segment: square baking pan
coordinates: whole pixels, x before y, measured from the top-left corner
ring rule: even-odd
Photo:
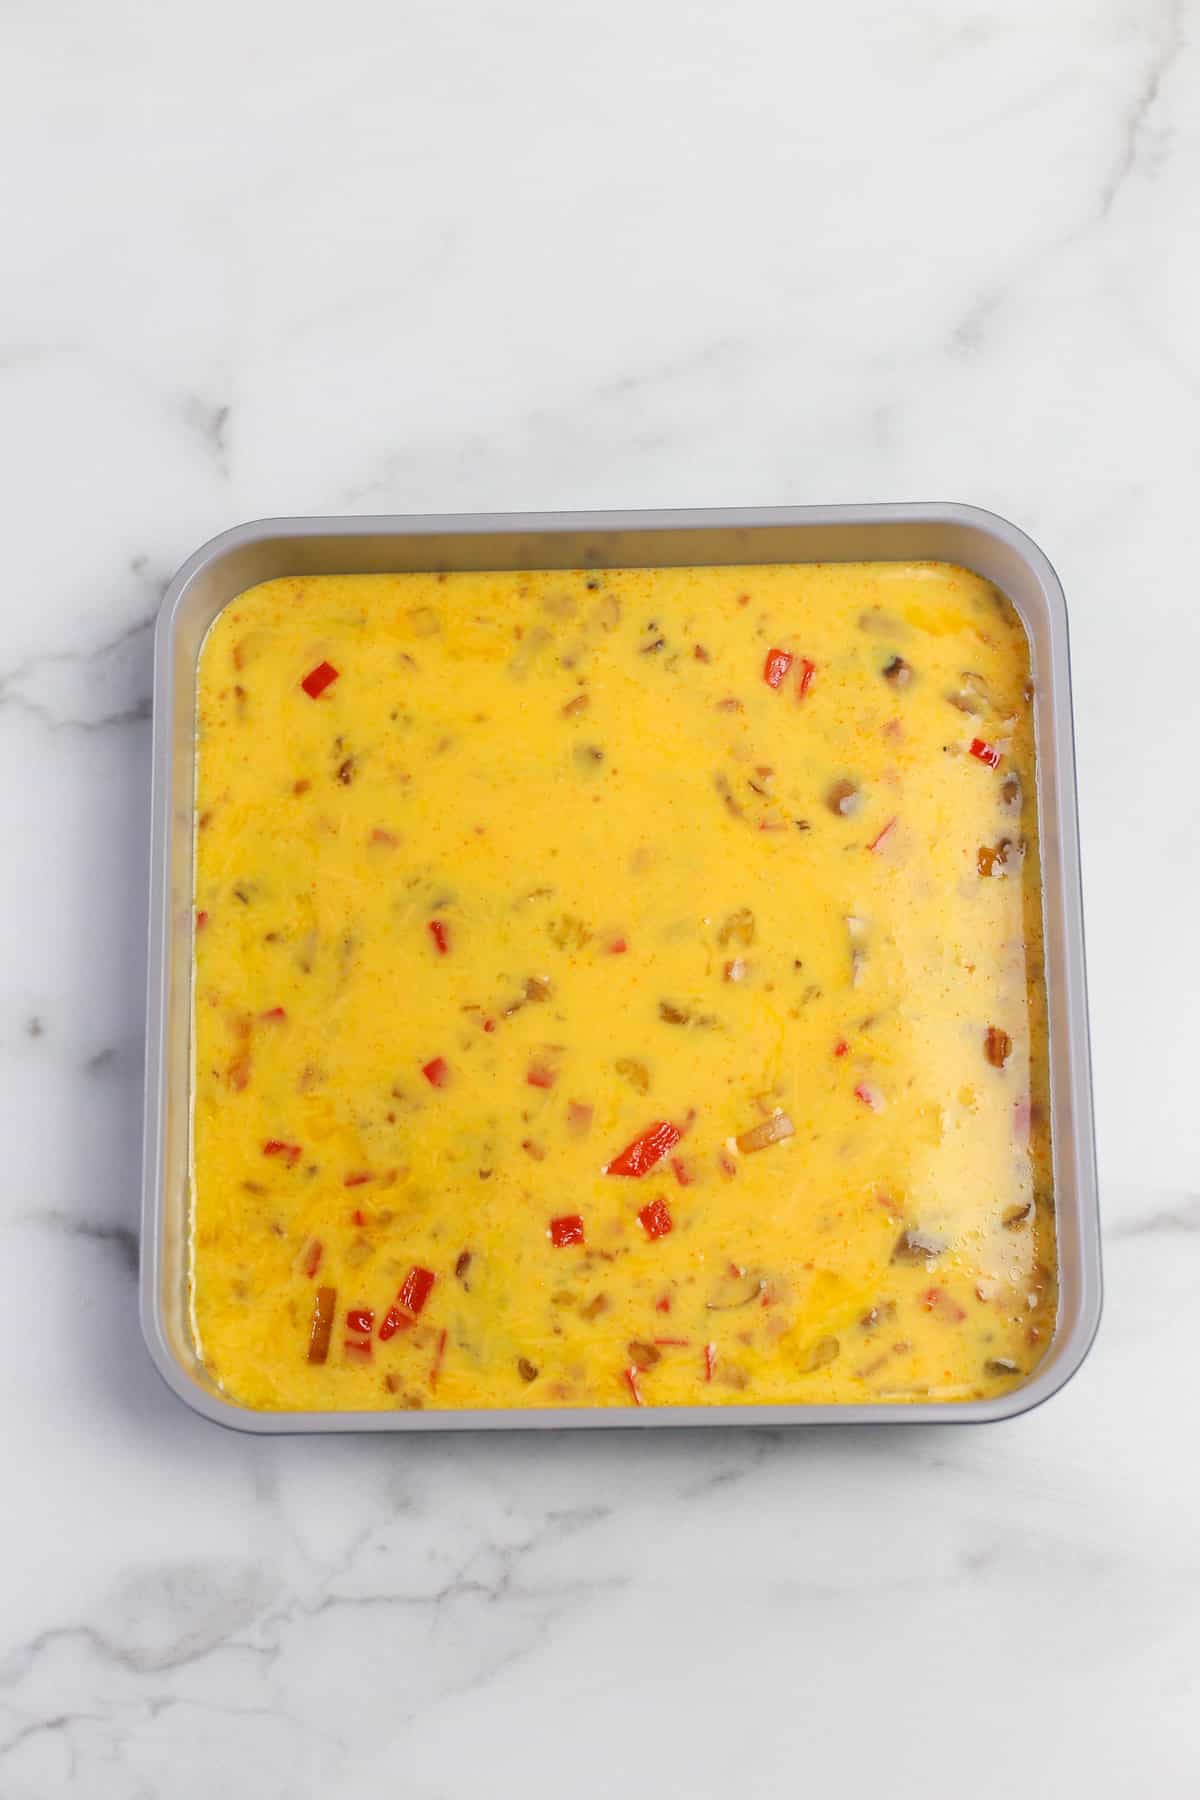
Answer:
[[[983,1422],[1023,1413],[1058,1391],[1079,1367],[1095,1335],[1101,1307],[1100,1241],[1092,1111],[1067,618],[1061,585],[1045,556],[1021,530],[991,513],[951,503],[687,511],[281,519],[247,523],[212,539],[183,564],[164,597],[155,643],[151,874],[140,1315],[151,1356],[169,1386],[196,1411],[215,1422],[261,1433],[546,1428]],[[254,584],[279,576],[423,571],[687,566],[935,559],[965,566],[995,583],[1016,607],[1029,636],[1033,671],[1049,1037],[1049,1085],[1060,1292],[1056,1336],[1030,1380],[998,1398],[963,1402],[695,1406],[621,1408],[264,1412],[233,1404],[213,1384],[197,1354],[190,1319],[190,1173],[192,932],[197,664],[205,633],[223,606]]]

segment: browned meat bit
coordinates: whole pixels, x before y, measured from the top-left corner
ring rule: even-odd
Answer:
[[[1021,1373],[1019,1366],[1016,1362],[1008,1358],[990,1358],[985,1361],[984,1366],[985,1373],[994,1377],[1000,1377],[1009,1376]]]
[[[722,948],[733,942],[747,948],[754,944],[756,933],[756,925],[755,916],[751,909],[743,907],[736,910],[726,918],[719,930],[717,941]]]
[[[609,1301],[606,1294],[600,1292],[579,1308],[581,1318],[591,1321],[598,1317],[608,1309]]]
[[[640,654],[653,654],[661,651],[665,646],[665,638],[659,637],[641,646]]]
[[[637,1060],[629,1058],[620,1058],[615,1064],[616,1072],[640,1093],[645,1094],[650,1090],[650,1074],[645,1064]]]
[[[242,904],[250,904],[253,891],[248,884],[239,884],[233,888],[233,895]]]
[[[909,1228],[900,1234],[892,1253],[891,1262],[915,1263],[939,1256],[946,1247],[944,1240],[922,1230]]]
[[[1033,1202],[1030,1200],[1023,1203],[1017,1203],[1007,1208],[1002,1216],[1002,1223],[1006,1229],[1015,1230],[1027,1220],[1033,1209]]]
[[[661,1352],[653,1345],[643,1341],[636,1340],[629,1342],[627,1348],[630,1359],[634,1366],[643,1371],[653,1368],[661,1359]]]
[[[895,1303],[891,1301],[882,1301],[877,1303],[861,1316],[859,1323],[864,1330],[871,1331],[875,1329],[881,1324],[888,1323],[895,1317],[896,1309]]]
[[[337,781],[342,785],[350,785],[354,778],[355,772],[355,760],[353,756],[347,756],[339,765],[336,774]]]
[[[592,770],[604,761],[604,752],[602,748],[593,744],[579,745],[574,752],[574,759],[579,766],[586,769]]]
[[[548,977],[532,976],[526,979],[524,986],[524,995],[526,1000],[532,1003],[543,1003],[549,1000],[553,991],[552,983]]]
[[[1012,839],[1002,837],[995,846],[980,846],[977,852],[977,872],[981,878],[1003,877],[1008,871],[1009,855],[1012,849]]]
[[[561,708],[563,716],[570,717],[577,716],[588,709],[590,702],[588,694],[582,693],[574,697]]]
[[[693,652],[694,659],[703,663],[711,663],[711,656],[707,649],[701,644],[695,644]]]
[[[690,1022],[691,1015],[688,1010],[671,1001],[665,1000],[660,1000],[658,1009],[660,1018],[665,1022],[677,1025],[685,1025]]]
[[[1007,1032],[994,1026],[989,1026],[984,1038],[984,1054],[989,1064],[999,1069],[1004,1067],[1012,1048],[1012,1040]]]
[[[311,782],[307,779],[300,779],[294,782],[292,791],[295,796],[300,796],[309,791],[311,787]]]
[[[817,1341],[799,1361],[802,1372],[813,1372],[832,1363],[840,1355],[840,1342],[835,1336],[829,1336]]]
[[[1000,802],[1003,809],[1010,814],[1016,815],[1021,812],[1023,805],[1023,789],[1019,774],[1014,769],[1005,776],[1000,785]]]
[[[456,1277],[465,1287],[467,1284],[467,1277],[472,1261],[472,1252],[465,1248],[456,1259],[454,1271]]]
[[[827,808],[837,816],[848,817],[855,813],[861,804],[862,798],[861,791],[855,782],[847,778],[842,778],[832,784],[825,795]]]
[[[517,1359],[517,1369],[520,1377],[526,1384],[531,1383],[537,1379],[539,1372],[538,1368],[527,1358],[523,1356]]]
[[[894,687],[898,689],[906,687],[911,683],[913,676],[913,671],[910,665],[899,655],[894,655],[884,667],[882,672],[885,679]]]

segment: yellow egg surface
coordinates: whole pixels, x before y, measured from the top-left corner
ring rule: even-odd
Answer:
[[[284,578],[257,586],[227,605],[200,657],[195,905],[192,1306],[198,1349],[227,1397],[255,1410],[955,1402],[1004,1392],[1028,1377],[1054,1333],[1056,1298],[1030,664],[1024,631],[1011,605],[982,577],[942,563],[885,563]]]

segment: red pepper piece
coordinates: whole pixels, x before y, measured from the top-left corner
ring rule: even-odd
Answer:
[[[971,741],[970,750],[971,756],[979,760],[991,769],[996,769],[1001,759],[1001,752],[992,745],[984,740],[976,738]]]
[[[369,1183],[374,1179],[370,1172],[354,1172],[344,1177],[344,1187],[355,1187]]]
[[[308,1359],[310,1363],[323,1364],[327,1359],[336,1303],[336,1288],[329,1286],[317,1288],[310,1324]]]
[[[530,1065],[526,1078],[527,1084],[542,1089],[549,1089],[554,1086],[556,1078],[556,1071],[544,1063],[535,1063]]]
[[[594,1110],[591,1105],[571,1100],[568,1104],[567,1121],[569,1130],[576,1136],[586,1135],[590,1128]]]
[[[301,1146],[284,1142],[279,1140],[267,1140],[263,1145],[263,1152],[264,1156],[281,1158],[289,1168],[295,1166],[302,1153]]]
[[[435,1284],[435,1274],[422,1266],[414,1265],[409,1271],[397,1295],[397,1305],[412,1318],[416,1318],[423,1309]]]
[[[885,841],[898,823],[898,816],[893,816],[883,827],[866,847],[868,851],[875,852]]]
[[[422,1074],[431,1085],[437,1088],[443,1088],[448,1085],[450,1076],[449,1067],[444,1058],[439,1056],[422,1066]]]
[[[321,1262],[323,1253],[323,1245],[319,1239],[311,1239],[302,1254],[301,1265],[302,1272],[308,1279],[314,1279]]]
[[[609,954],[623,954],[627,952],[628,948],[627,941],[622,937],[618,937],[611,941],[607,948]]]
[[[493,1033],[496,1029],[496,1022],[494,1018],[488,1017],[484,1017],[482,1021],[482,1029],[487,1033]]]
[[[671,1312],[671,1300],[669,1295],[661,1297],[656,1303],[655,1311],[665,1313]]]
[[[638,1370],[633,1366],[629,1366],[623,1371],[624,1379],[628,1387],[635,1405],[641,1408],[645,1403],[640,1388],[638,1377]]]
[[[935,1311],[949,1323],[957,1324],[962,1322],[967,1316],[965,1309],[944,1289],[935,1285],[929,1289],[921,1296],[923,1305],[931,1312]]]
[[[877,1112],[883,1110],[883,1097],[879,1090],[871,1083],[861,1082],[854,1087],[854,1096],[870,1109]]]
[[[718,1166],[723,1177],[728,1180],[734,1178],[737,1173],[737,1162],[729,1151],[722,1149],[717,1156]]]
[[[549,1227],[549,1236],[554,1247],[565,1247],[584,1243],[584,1225],[580,1215],[566,1215],[551,1219]]]
[[[669,1234],[674,1227],[670,1212],[664,1200],[660,1197],[656,1197],[638,1212],[638,1218],[648,1238],[656,1239]]]
[[[365,1226],[366,1220],[365,1215],[361,1209],[355,1208],[351,1214],[351,1222],[356,1226],[360,1228]]]
[[[201,909],[196,913],[195,925],[197,930],[203,929],[207,924],[209,915],[206,910]]]
[[[448,929],[444,921],[437,919],[428,921],[428,929],[439,954],[446,955],[450,949]]]
[[[406,1276],[397,1295],[397,1300],[388,1310],[381,1323],[378,1335],[381,1341],[388,1341],[400,1327],[409,1327],[421,1312],[435,1283],[435,1277],[432,1272],[419,1266],[413,1266]]]
[[[797,678],[797,700],[802,700],[806,697],[816,672],[816,665],[809,658],[801,658]]]
[[[790,653],[777,648],[772,648],[768,650],[763,669],[763,678],[767,685],[775,690],[779,688],[794,659]]]
[[[716,1357],[716,1344],[709,1342],[704,1349],[704,1365],[705,1371],[704,1378],[705,1382],[711,1382],[713,1378],[713,1373]]]
[[[846,1040],[841,1039],[834,1045],[833,1054],[836,1059],[845,1056],[848,1052],[849,1045]]]
[[[657,1346],[668,1347],[688,1347],[691,1340],[667,1337],[655,1337],[652,1342]]]
[[[309,697],[315,700],[339,677],[339,671],[326,661],[322,661],[302,679],[300,684]]]
[[[260,1013],[259,1018],[261,1022],[284,1022],[287,1017],[286,1010],[280,1005]]]
[[[605,1173],[626,1177],[640,1178],[680,1141],[680,1132],[671,1122],[659,1121],[650,1126],[622,1150],[606,1167]]]
[[[679,1185],[685,1187],[692,1184],[693,1177],[686,1163],[682,1157],[671,1157],[671,1168]]]
[[[360,1335],[369,1335],[373,1327],[374,1315],[373,1309],[359,1308],[347,1310],[346,1318],[347,1329]]]

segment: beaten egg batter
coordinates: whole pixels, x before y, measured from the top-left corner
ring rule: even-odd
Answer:
[[[214,622],[200,658],[195,942],[192,1303],[198,1346],[212,1378],[232,1401],[257,1409],[433,1408],[957,1400],[1000,1393],[1028,1376],[1052,1335],[1056,1311],[1030,677],[1026,638],[1010,603],[974,573],[937,563],[281,578],[244,592]]]

